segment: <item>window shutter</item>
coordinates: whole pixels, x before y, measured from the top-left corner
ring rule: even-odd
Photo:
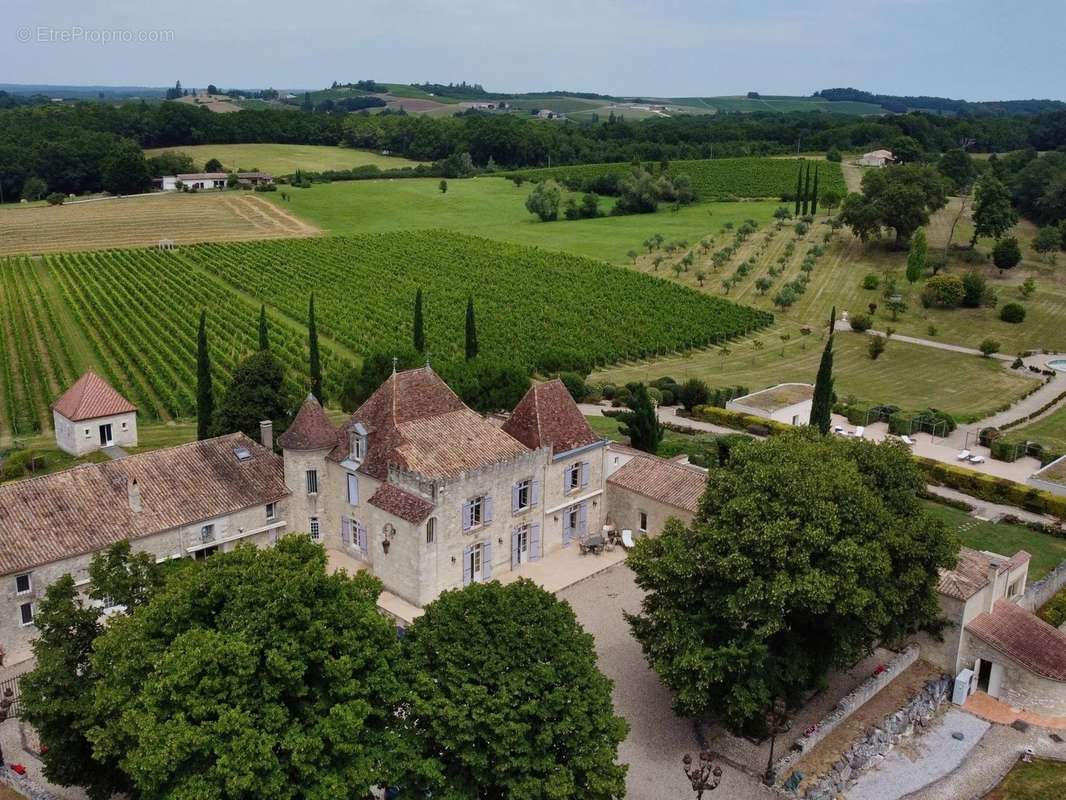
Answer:
[[[493,504],[492,497],[486,494],[483,499],[483,509],[482,522],[485,524],[491,523],[493,519]]]
[[[588,511],[587,503],[581,503],[579,507],[578,517],[579,535],[584,536],[587,532],[587,509]]]
[[[487,580],[491,579],[492,573],[492,545],[491,540],[485,542],[482,546],[482,579]]]
[[[532,523],[530,530],[530,560],[539,560],[541,557],[541,532],[539,523]]]
[[[533,480],[531,490],[531,507],[537,507],[540,501],[541,483],[539,480]]]
[[[564,495],[570,491],[570,483],[571,477],[572,467],[568,467],[564,470],[563,477],[563,489]]]
[[[361,552],[365,555],[368,553],[368,548],[367,533],[365,527],[360,523],[356,521],[356,534],[358,546]]]
[[[471,510],[471,504],[468,502],[464,502],[462,506],[461,519],[461,524],[464,531],[468,530],[472,527]]]
[[[348,473],[347,479],[348,497],[349,504],[354,505],[358,505],[359,501],[358,480],[356,475]]]
[[[513,528],[511,536],[511,566],[513,570],[519,563],[519,528]]]
[[[350,520],[347,516],[341,516],[341,537],[343,545],[350,545],[351,541]]]
[[[563,526],[562,537],[563,545],[566,546],[570,544],[572,536],[570,509],[568,509],[563,512]]]
[[[463,551],[463,586],[466,586],[470,584],[472,579],[471,564],[471,558],[472,546],[466,546]]]
[[[581,471],[580,484],[582,488],[587,487],[589,483],[590,462],[586,461],[581,463],[580,467]]]
[[[518,512],[520,505],[520,493],[518,484],[514,484],[512,487],[512,492],[511,496],[512,502],[512,513]]]

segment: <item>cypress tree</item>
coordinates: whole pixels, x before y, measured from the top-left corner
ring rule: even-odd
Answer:
[[[809,424],[815,427],[824,435],[829,433],[831,422],[833,387],[832,369],[833,365],[833,334],[835,323],[835,307],[833,307],[830,320],[829,335],[821,359],[814,390],[811,414]]]
[[[804,162],[800,159],[797,176],[797,183],[795,195],[795,203],[794,216],[800,217],[802,195],[803,191],[803,185],[802,181],[803,177],[803,166]]]
[[[322,376],[316,322],[315,321],[314,297],[312,292],[309,304],[308,330],[310,353],[309,367],[311,382],[311,392],[321,405],[325,405],[325,397],[322,382]]]
[[[199,326],[197,348],[197,437],[200,441],[209,437],[214,413],[214,401],[211,369],[206,330],[206,311],[202,309]]]
[[[805,217],[808,213],[811,185],[811,178],[809,164],[807,166],[803,191],[801,215]]]
[[[811,201],[811,208],[810,212],[812,216],[817,214],[819,187],[819,166],[816,165],[812,195],[810,199]]]
[[[269,350],[269,344],[268,325],[265,310],[265,303],[261,307],[259,322],[259,350],[262,352]]]
[[[657,417],[655,406],[648,393],[646,385],[640,384],[635,386],[627,405],[630,410],[618,416],[623,425],[621,432],[630,438],[631,447],[654,454],[662,440],[664,430]]]
[[[423,313],[423,301],[422,290],[420,287],[416,293],[414,309],[413,338],[413,342],[415,350],[422,354],[425,350],[425,343]]]
[[[474,312],[474,308],[472,296],[469,296],[466,314],[465,341],[465,351],[466,359],[469,360],[476,358],[479,349],[478,344]]]

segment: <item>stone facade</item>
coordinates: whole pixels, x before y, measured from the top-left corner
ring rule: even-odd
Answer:
[[[1066,717],[1066,682],[1052,680],[1036,674],[1004,653],[994,648],[976,636],[967,632],[962,638],[960,657],[964,663],[973,667],[975,675],[980,675],[983,662],[989,663],[987,693],[1014,707],[1052,716]]]
[[[661,533],[668,518],[674,518],[686,525],[691,524],[695,516],[691,511],[667,504],[656,499],[629,491],[614,484],[609,483],[606,490],[607,504],[609,511],[609,521],[619,530],[629,529],[633,532],[634,538]]]
[[[105,446],[101,429],[110,425],[111,444],[121,447],[136,447],[138,442],[136,411],[74,422],[65,417],[57,411],[53,410],[53,421],[57,445],[63,451],[75,456],[81,456]]]

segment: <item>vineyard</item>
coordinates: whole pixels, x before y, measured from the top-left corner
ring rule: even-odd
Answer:
[[[755,157],[671,161],[668,166],[668,175],[688,175],[699,199],[705,201],[725,201],[742,198],[774,198],[795,192],[800,159]],[[514,173],[531,180],[554,179],[564,183],[570,180],[584,181],[606,174],[626,174],[632,167],[625,163],[607,163],[525,170]],[[823,190],[832,188],[842,196],[847,193],[842,170],[838,163],[819,161],[820,185]],[[648,165],[652,171],[658,170],[658,164]]]
[[[315,291],[319,328],[352,350],[361,353],[405,347],[410,343],[412,303],[417,288],[425,291],[427,347],[435,360],[462,358],[465,307],[468,294],[474,296],[481,353],[532,368],[550,368],[561,363],[593,365],[696,347],[744,333],[772,322],[772,316],[629,271],[616,269],[592,260],[440,231],[424,231],[248,244],[207,244],[183,250],[185,257],[254,296],[267,298],[290,317],[304,319],[309,292]]]

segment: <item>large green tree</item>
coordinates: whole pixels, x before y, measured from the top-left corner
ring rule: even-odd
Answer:
[[[113,145],[101,162],[101,170],[103,187],[113,194],[135,194],[146,190],[150,183],[149,171],[143,152],[137,143],[129,139],[121,139]]]
[[[943,523],[924,511],[917,495],[926,483],[905,446],[821,436],[808,428],[733,446],[726,467],[712,467],[707,481],[715,489],[704,494],[695,522],[688,527],[672,520],[659,537],[643,537],[626,560],[646,594],[639,613],[627,617],[651,665],[674,694],[674,710],[688,717],[717,716],[738,729],[758,719],[777,696],[795,704],[833,668],[850,666],[880,641],[895,641],[920,628],[939,630],[941,624],[936,589],[939,569],[955,565],[958,545]]]
[[[919,228],[913,236],[908,254],[906,268],[906,277],[909,283],[914,284],[923,276],[926,264],[927,254],[927,240],[924,228]]]
[[[548,180],[537,183],[526,200],[525,205],[528,211],[538,217],[543,222],[558,220],[558,215],[561,198],[561,191],[558,185],[552,180]]]
[[[817,429],[823,435],[828,434],[831,426],[831,418],[834,390],[834,384],[832,372],[833,366],[833,339],[835,327],[835,306],[831,313],[827,339],[821,358],[814,389],[812,405],[809,424]]]
[[[630,438],[630,443],[634,448],[655,454],[662,439],[664,430],[657,417],[655,405],[643,383],[628,384],[631,394],[626,402],[629,410],[619,415],[618,419],[622,423],[621,432]]]
[[[231,382],[221,400],[218,412],[218,434],[226,434],[241,431],[254,440],[258,440],[261,420],[272,420],[275,431],[280,433],[287,427],[293,404],[285,387],[283,366],[269,351],[257,353],[245,359],[236,366],[232,375]]]
[[[314,297],[312,292],[309,302],[308,323],[309,355],[309,372],[311,383],[311,392],[320,403],[325,406],[326,398],[323,386],[323,379],[315,314]]]
[[[971,156],[965,151],[960,148],[956,148],[946,151],[937,162],[937,169],[946,177],[952,181],[954,188],[958,191],[965,191],[972,182],[976,171]]]
[[[915,230],[928,223],[930,214],[944,206],[947,200],[945,178],[935,169],[925,165],[910,164],[868,171],[862,179],[862,194],[849,194],[845,200],[839,217],[863,241],[879,234],[884,227],[894,230],[896,248],[904,248]]]
[[[974,185],[974,195],[973,218],[974,230],[971,240],[971,245],[976,244],[978,237],[983,236],[999,239],[1017,223],[1017,215],[1012,205],[1010,190],[992,174],[986,174]]]
[[[625,796],[625,766],[617,763],[617,749],[627,732],[626,722],[613,713],[610,681],[599,672],[592,637],[581,629],[570,606],[527,580],[510,584],[480,583],[442,594],[408,630],[404,645],[412,698],[405,715],[422,754],[407,777],[405,798],[438,797],[448,799],[516,800],[611,800]]]
[[[247,799],[363,798],[372,786],[392,781],[399,768],[413,762],[397,719],[404,688],[399,676],[400,644],[393,626],[375,607],[382,584],[367,572],[327,574],[325,551],[302,535],[284,537],[271,549],[242,546],[172,575],[160,592],[133,614],[115,619],[96,641],[90,663],[99,676],[93,695],[93,711],[99,722],[88,732],[97,758],[121,767],[141,800],[172,798]]]
[[[201,310],[197,341],[197,439],[202,440],[210,437],[214,421],[214,398],[211,365],[206,328],[206,310]]]

